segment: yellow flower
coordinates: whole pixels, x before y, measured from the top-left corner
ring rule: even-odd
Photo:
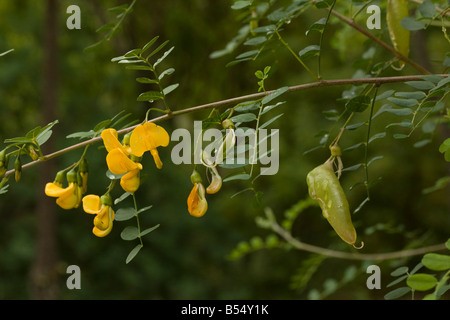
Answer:
[[[114,174],[121,175],[133,170],[137,169],[142,170],[143,166],[139,163],[132,161],[124,151],[119,148],[117,148],[110,151],[107,156],[106,159],[109,170]]]
[[[52,183],[47,183],[45,187],[45,194],[50,197],[54,197],[58,199],[56,199],[56,203],[62,208],[67,210],[78,207],[80,203],[80,190],[77,183],[74,182],[70,183],[68,187],[64,188],[57,183]]]
[[[94,222],[94,226],[92,231],[95,236],[100,237],[104,237],[110,233],[112,229],[113,225],[114,215],[114,211],[111,207],[112,201],[109,195],[105,195],[101,197],[94,195],[88,195],[82,198],[83,204],[83,208],[86,213],[91,214],[95,214]]]
[[[205,196],[205,189],[202,183],[200,182],[196,182],[189,195],[187,200],[188,210],[190,214],[191,215],[195,217],[202,217],[206,212],[208,208],[208,205]]]
[[[123,176],[122,176],[120,180],[120,184],[124,191],[131,193],[134,193],[139,188],[140,184],[140,172],[139,168],[134,170],[130,171]]]
[[[45,194],[50,197],[56,197],[56,203],[62,208],[68,210],[74,208],[76,208],[80,205],[82,188],[78,184],[76,179],[71,176],[76,173],[70,171],[68,174],[68,179],[69,185],[65,188],[62,187],[62,173],[59,173],[55,179],[55,182],[47,183],[45,187]]]
[[[147,151],[149,151],[153,157],[157,168],[161,170],[162,164],[157,149],[157,147],[161,146],[166,147],[169,143],[170,138],[168,134],[164,128],[155,124],[150,122],[147,122],[143,124],[136,127],[133,131],[130,137],[130,143],[131,151],[135,156],[140,157]]]
[[[140,182],[140,172],[143,168],[142,164],[131,159],[135,157],[131,152],[131,148],[127,145],[122,145],[118,139],[118,132],[114,129],[110,128],[102,131],[101,135],[106,149],[108,152],[106,160],[109,169],[113,174],[122,175],[120,183],[125,192],[134,193],[139,188]]]
[[[126,152],[124,147],[120,142],[118,139],[118,134],[116,130],[112,128],[107,128],[109,129],[105,129],[101,132],[101,136],[103,140],[107,152],[109,152],[117,148],[121,149],[125,152]]]

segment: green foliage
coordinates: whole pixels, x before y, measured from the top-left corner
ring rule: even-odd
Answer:
[[[400,283],[406,280],[406,286],[399,287],[391,291],[385,295],[385,299],[389,300],[394,299],[398,299],[411,292],[412,296],[412,299],[415,299],[415,292],[426,292],[432,290],[432,292],[425,295],[422,299],[425,300],[439,300],[450,288],[450,255],[431,253],[427,253],[422,258],[420,263],[418,264],[409,272],[409,268],[405,266],[400,267],[391,272],[391,276],[398,278],[387,285],[387,287],[391,287]],[[424,266],[430,271],[441,272],[441,274],[418,273]],[[446,243],[447,250],[450,250],[450,238]]]
[[[350,265],[350,266],[346,268],[343,275],[338,279],[331,278],[327,279],[323,282],[323,290],[313,289],[308,292],[308,299],[313,300],[321,300],[325,299],[336,292],[342,287],[353,281],[362,270],[358,270],[355,266]]]
[[[93,129],[83,132],[82,131],[73,133],[66,136],[66,138],[76,138],[82,140],[89,140],[99,136],[104,129],[109,128],[115,128],[118,130],[122,129],[127,128],[137,123],[137,119],[133,121],[122,123],[133,114],[130,113],[124,114],[126,112],[122,111],[112,118],[104,120],[95,125]]]
[[[170,109],[166,100],[166,96],[176,89],[180,85],[177,83],[163,87],[161,81],[165,76],[173,73],[175,69],[170,67],[161,72],[157,71],[156,67],[164,61],[168,55],[172,52],[174,48],[173,46],[162,54],[153,64],[150,59],[161,51],[169,42],[168,40],[159,45],[159,46],[148,54],[148,51],[157,41],[159,37],[156,36],[142,47],[142,49],[134,49],[121,56],[113,58],[111,61],[127,65],[127,69],[133,70],[148,71],[151,73],[151,77],[140,77],[136,79],[137,82],[143,84],[148,84],[156,86],[158,90],[152,90],[141,93],[137,98],[137,101],[152,103],[162,99],[165,109],[154,108],[150,108],[147,112],[145,120],[148,121],[148,113],[152,110],[156,110],[163,113],[169,113]]]
[[[87,51],[95,49],[104,43],[109,41],[116,35],[120,32],[123,23],[127,15],[131,14],[133,12],[133,8],[137,0],[133,0],[130,4],[125,4],[116,6],[108,9],[108,13],[109,12],[116,15],[116,21],[114,22],[108,23],[100,27],[95,31],[98,33],[105,33],[102,39],[93,44],[89,46],[85,50]]]

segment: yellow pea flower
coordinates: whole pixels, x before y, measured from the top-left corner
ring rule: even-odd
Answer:
[[[136,127],[133,131],[130,137],[130,143],[131,151],[135,156],[140,157],[147,151],[149,151],[153,157],[157,168],[160,169],[162,168],[162,163],[158,154],[157,147],[161,146],[166,147],[169,143],[170,138],[168,134],[164,128],[155,124],[150,122],[147,122]]]
[[[206,212],[208,208],[208,205],[205,196],[205,189],[202,183],[200,182],[196,182],[189,195],[187,200],[188,210],[190,214],[191,215],[195,217],[202,217]]]
[[[79,206],[80,192],[79,188],[77,183],[73,182],[69,183],[69,187],[63,188],[60,184],[52,182],[54,183],[47,183],[45,187],[45,194],[50,197],[54,197],[58,199],[56,199],[56,203],[62,208],[68,210],[73,208],[77,208]]]
[[[75,171],[70,170],[67,176],[69,185],[63,189],[62,185],[63,177],[63,172],[59,172],[56,177],[54,182],[47,183],[45,187],[45,194],[50,197],[56,197],[56,203],[62,208],[67,210],[78,207],[80,203],[81,194],[79,185],[78,185]]]
[[[109,129],[105,129],[101,132],[101,136],[105,146],[105,147],[108,153],[109,152],[117,148],[122,149],[125,153],[125,149],[118,139],[118,134],[116,130],[112,128],[107,128]]]
[[[131,193],[132,193],[136,192],[140,185],[140,172],[139,168],[134,170],[130,171],[123,176],[122,176],[120,180],[120,184],[124,191]]]
[[[137,169],[142,170],[143,168],[141,163],[135,162],[129,158],[127,154],[120,148],[117,148],[110,151],[107,156],[106,159],[107,164],[110,171],[115,174],[120,175],[124,174],[130,171]]]
[[[139,188],[140,182],[140,172],[143,168],[142,164],[132,159],[136,157],[132,153],[127,141],[123,146],[118,139],[118,132],[114,129],[110,128],[102,131],[101,135],[105,146],[108,152],[106,159],[107,164],[109,169],[113,174],[122,175],[120,183],[125,192],[134,193]],[[128,141],[128,136],[126,136],[126,137]]]
[[[112,229],[113,225],[114,217],[114,211],[111,207],[112,201],[109,195],[104,195],[100,197],[96,195],[88,195],[82,198],[83,208],[86,213],[91,214],[95,214],[96,216],[94,219],[94,226],[92,231],[95,236],[100,237],[104,237],[110,233]]]

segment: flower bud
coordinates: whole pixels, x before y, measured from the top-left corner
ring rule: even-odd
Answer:
[[[21,177],[22,170],[22,166],[21,161],[19,155],[14,162],[15,174],[15,181],[18,182],[20,181]]]
[[[6,154],[6,150],[5,149],[1,151],[0,154],[0,167],[1,167],[5,166],[6,158],[7,158]]]
[[[342,152],[340,147],[337,145],[332,145],[334,146],[330,146],[331,155],[334,157],[338,157],[342,156]]]
[[[64,182],[65,174],[65,170],[63,170],[59,171],[56,175],[55,180],[54,178],[54,183],[60,186],[62,186],[63,182]]]
[[[89,171],[89,167],[88,162],[85,157],[84,159],[84,156],[79,165],[79,172],[87,172]]]
[[[36,151],[33,145],[29,144],[28,146],[27,144],[26,150],[27,154],[35,161],[35,160],[39,159],[39,156]]]
[[[6,150],[2,150],[0,153],[0,178],[4,176],[7,170],[8,162],[8,157],[6,154]]]
[[[123,138],[123,145],[125,146],[129,146],[130,144],[130,139],[132,132],[128,132],[130,133],[125,134]]]
[[[67,172],[66,177],[69,184],[72,183],[77,183],[78,185],[78,174],[74,168]]]
[[[224,121],[223,119],[222,125],[224,129],[235,129],[235,127],[233,121],[229,119],[225,119]]]
[[[7,170],[8,169],[4,166],[0,166],[0,178],[2,178],[5,174]]]
[[[107,193],[105,194],[100,197],[100,201],[101,205],[108,206],[110,206],[111,207],[113,203],[112,199],[109,193]]]
[[[191,181],[193,184],[197,183],[201,183],[202,181],[201,175],[194,169],[192,173],[190,179],[191,177]]]

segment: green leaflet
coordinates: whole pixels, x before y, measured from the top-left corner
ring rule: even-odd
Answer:
[[[392,44],[397,51],[404,56],[408,58],[410,47],[410,31],[406,29],[401,25],[401,21],[408,16],[408,5],[407,0],[387,0],[387,11],[386,15],[387,23]],[[400,64],[400,68],[404,67],[405,63],[401,61]]]

